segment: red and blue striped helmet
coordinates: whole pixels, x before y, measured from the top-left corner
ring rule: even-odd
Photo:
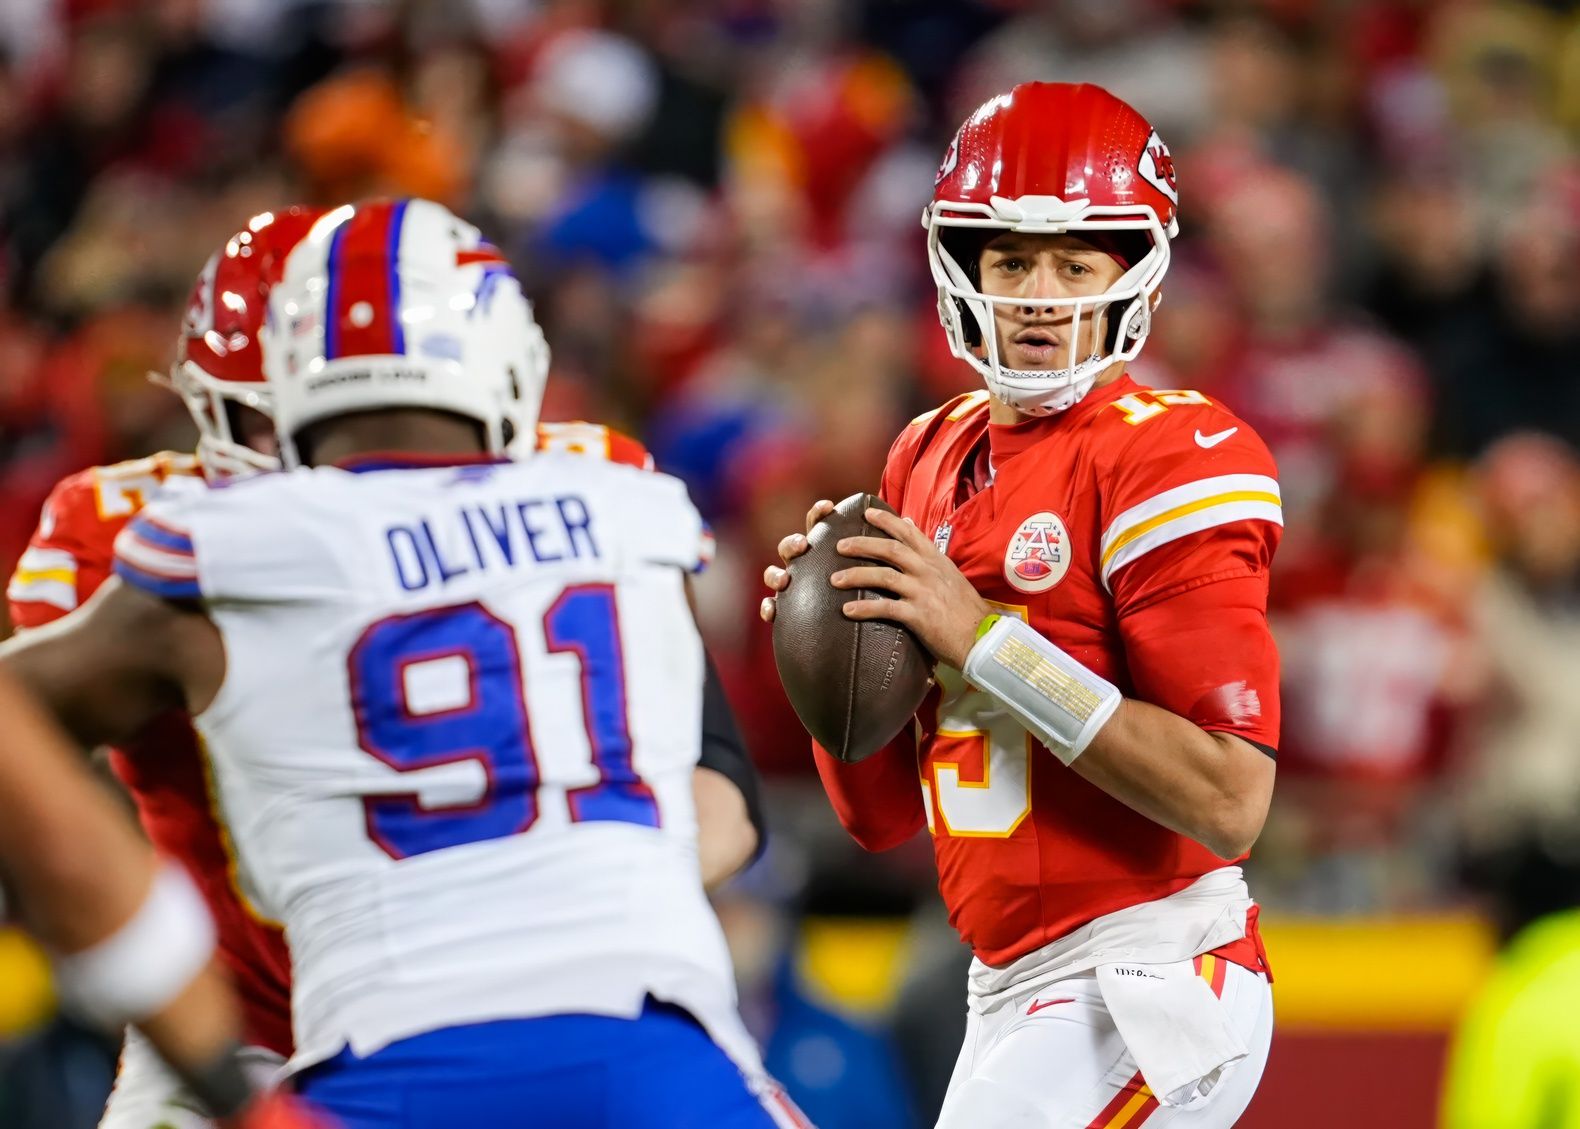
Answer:
[[[485,241],[478,230],[435,202],[419,199],[381,199],[343,206],[324,215],[291,253],[272,295],[263,336],[266,375],[283,460],[288,467],[298,462],[294,439],[302,428],[329,417],[368,410],[408,407],[447,411],[481,423],[491,452],[505,453],[513,437],[533,435],[548,365],[548,349],[518,282],[501,252]]]

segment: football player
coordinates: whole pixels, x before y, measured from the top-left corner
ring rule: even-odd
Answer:
[[[296,1085],[353,1128],[436,1124],[517,1125],[524,1107],[553,1125],[795,1124],[735,1013],[728,953],[703,891],[693,775],[703,741],[705,662],[687,600],[685,572],[703,563],[711,541],[677,480],[648,471],[550,450],[507,461],[511,436],[534,435],[547,351],[513,274],[475,229],[429,201],[350,205],[323,216],[289,257],[262,331],[266,401],[285,472],[149,503],[118,536],[113,578],[71,619],[6,645],[3,665],[21,675],[91,743],[137,731],[163,710],[185,707],[206,747],[245,885],[291,938]]]
[[[322,212],[295,207],[256,216],[209,259],[195,283],[168,381],[184,399],[200,430],[197,455],[170,452],[77,473],[59,482],[46,502],[39,525],[7,588],[11,621],[23,635],[60,619],[86,602],[111,574],[114,539],[149,499],[161,492],[202,492],[206,478],[222,481],[273,467],[272,435],[262,411],[267,408],[257,336],[267,294],[287,254]],[[224,832],[215,814],[204,759],[189,720],[175,708],[118,735],[109,763],[135,803],[142,827],[159,853],[179,864],[195,884],[215,923],[218,956],[240,999],[245,1058],[255,1078],[269,1078],[292,1052],[287,952],[280,930],[242,896]],[[202,1109],[138,1032],[128,1031],[115,1084],[101,1121],[101,1129],[207,1129],[211,1124]]]
[[[112,1032],[133,1023],[206,1108],[235,1129],[306,1129],[319,1123],[283,1097],[257,1097],[238,1052],[241,1025],[236,1001],[214,961],[215,931],[200,894],[181,868],[157,861],[153,851],[127,824],[123,814],[74,757],[68,739],[13,680],[0,675],[0,715],[7,721],[0,745],[0,870],[25,925],[51,950],[57,986],[68,1006],[85,1020]]]
[[[190,491],[279,467],[258,340],[268,294],[286,255],[324,212],[293,207],[254,217],[209,260],[196,281],[177,345],[177,359],[166,381],[183,398],[200,432],[196,455],[171,452],[80,472],[57,484],[7,589],[12,622],[20,630],[32,629],[64,617],[89,599],[111,574],[115,536],[160,491]],[[289,958],[279,927],[263,917],[239,891],[235,862],[216,812],[202,752],[188,718],[173,710],[111,750],[110,766],[133,798],[146,834],[164,855],[185,865],[217,925],[218,953],[240,996],[248,1061],[259,1078],[270,1076],[291,1054]],[[692,782],[699,815],[701,864],[706,883],[713,886],[738,870],[760,848],[762,819],[757,778],[710,663],[702,761]],[[205,1129],[210,1123],[139,1033],[130,1030],[100,1129]],[[539,423],[535,446],[652,469],[651,457],[637,441],[598,425],[582,423]]]
[[[873,561],[835,573],[835,587],[883,589],[889,597],[846,603],[851,619],[889,618],[910,627],[937,658],[936,683],[908,731],[868,760],[849,766],[816,749],[816,764],[840,820],[863,847],[882,851],[929,827],[950,919],[976,954],[968,985],[968,1029],[939,1126],[1231,1126],[1248,1104],[1262,1072],[1272,1032],[1270,977],[1240,866],[1266,818],[1279,722],[1277,657],[1265,614],[1269,565],[1281,531],[1279,489],[1269,451],[1245,423],[1198,391],[1141,388],[1125,372],[1146,339],[1176,230],[1177,184],[1168,148],[1137,111],[1096,86],[1029,82],[985,103],[963,124],[945,155],[924,220],[941,319],[952,348],[986,383],[914,421],[892,445],[880,493],[902,516],[867,512],[886,537],[847,538],[840,551]],[[780,543],[785,563],[807,549],[798,533]],[[774,565],[764,580],[777,593],[790,579]],[[808,514],[808,529],[832,507],[819,501]]]

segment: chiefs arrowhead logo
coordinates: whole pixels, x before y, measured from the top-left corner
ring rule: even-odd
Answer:
[[[189,300],[183,320],[182,331],[185,336],[199,337],[213,330],[215,321],[214,294],[218,263],[221,257],[220,253],[216,253],[209,258],[197,280]]]
[[[954,171],[958,163],[959,139],[959,132],[951,141],[935,177],[935,188]]]
[[[1178,197],[1174,164],[1170,151],[1154,130],[1149,137],[1138,162],[1139,175],[1165,195],[1173,203],[1178,205]]]
[[[1004,574],[1007,581],[1019,591],[1032,594],[1044,592],[1057,585],[1065,577],[1070,561],[1069,534],[1060,517],[1048,510],[1031,515],[1022,522],[1011,539],[1005,555]]]

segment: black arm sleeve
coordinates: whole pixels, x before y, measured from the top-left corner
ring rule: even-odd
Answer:
[[[767,832],[763,815],[760,778],[751,760],[711,656],[705,653],[706,672],[703,699],[702,726],[702,743],[699,766],[719,772],[735,784],[743,796],[750,819],[757,833],[758,843],[754,859],[761,856],[766,846]]]

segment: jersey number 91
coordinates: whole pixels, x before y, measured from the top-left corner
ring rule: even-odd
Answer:
[[[363,800],[369,837],[394,859],[528,831],[538,818],[540,776],[525,695],[516,629],[476,602],[382,619],[365,629],[348,658],[351,697],[361,748],[399,773],[470,760],[481,764],[488,782],[480,800],[466,807],[424,808],[416,794],[368,797]],[[573,653],[580,661],[583,716],[598,782],[566,793],[572,822],[619,821],[654,827],[660,823],[654,794],[635,772],[627,713],[625,676],[614,587],[602,584],[567,587],[543,615],[542,628],[549,653]],[[409,701],[408,667],[440,660],[464,661],[470,688],[463,703],[454,708],[416,712]]]

